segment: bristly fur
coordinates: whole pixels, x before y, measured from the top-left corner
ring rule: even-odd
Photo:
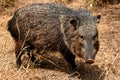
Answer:
[[[82,40],[80,36],[81,35],[90,36],[90,41],[89,39],[90,44],[93,38],[92,38],[97,32],[96,23],[94,20],[95,17],[90,14],[87,10],[81,10],[75,11],[63,5],[60,5],[52,3],[36,3],[38,4],[34,4],[28,5],[19,9],[15,12],[13,17],[8,23],[8,30],[11,34],[14,39],[15,39],[16,43],[16,57],[18,57],[19,54],[22,46],[19,45],[24,43],[24,46],[22,47],[29,46],[27,49],[29,51],[35,49],[37,49],[37,53],[44,49],[48,51],[59,51],[64,57],[68,63],[69,69],[73,69],[76,67],[75,62],[75,56],[78,55],[78,56],[87,59],[84,57],[88,55],[84,54],[87,53],[82,49],[88,46],[85,45],[85,43],[86,39]],[[93,45],[92,49],[90,45],[89,45],[91,50],[95,50],[96,51],[91,54],[94,56],[98,50],[95,47],[94,49],[94,44],[91,45]],[[18,66],[22,65],[21,64],[21,60],[20,58],[22,55],[16,60]],[[98,42],[98,39],[94,39],[95,43]],[[21,53],[24,54],[24,51]],[[19,46],[19,48],[18,49],[18,44]],[[26,32],[30,31],[29,32],[29,33]]]

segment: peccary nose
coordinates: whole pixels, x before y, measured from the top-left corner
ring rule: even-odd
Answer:
[[[90,64],[94,63],[94,60],[92,59],[88,59],[87,58],[86,63]]]

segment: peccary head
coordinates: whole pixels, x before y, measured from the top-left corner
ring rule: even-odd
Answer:
[[[98,34],[97,27],[97,23],[99,23],[101,17],[100,15],[94,16],[88,11],[86,10],[77,10],[76,12],[77,16],[62,16],[61,21],[61,32],[63,35],[64,41],[67,46],[71,51],[74,54],[85,59],[86,63],[92,64],[94,61],[94,59],[99,48]]]

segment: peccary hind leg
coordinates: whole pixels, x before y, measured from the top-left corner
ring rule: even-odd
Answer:
[[[16,53],[16,64],[19,69],[21,65],[21,57],[23,53],[21,50],[18,50],[14,53]]]
[[[21,58],[23,54],[27,53],[28,57],[30,58],[33,63],[35,59],[33,54],[30,54],[31,50],[33,50],[35,48],[31,45],[27,46],[25,43],[26,46],[22,48],[21,49],[22,45],[22,42],[21,41],[17,41],[16,44],[15,52],[16,54],[16,64],[19,69],[20,67],[22,63],[22,62]]]

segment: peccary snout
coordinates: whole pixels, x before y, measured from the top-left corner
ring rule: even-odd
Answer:
[[[94,60],[96,53],[95,43],[96,45],[97,43],[97,41],[95,39],[98,37],[95,35],[91,36],[89,36],[85,41],[84,47],[85,49],[85,54],[84,59],[85,57],[86,63],[92,64],[93,62],[94,64]]]

